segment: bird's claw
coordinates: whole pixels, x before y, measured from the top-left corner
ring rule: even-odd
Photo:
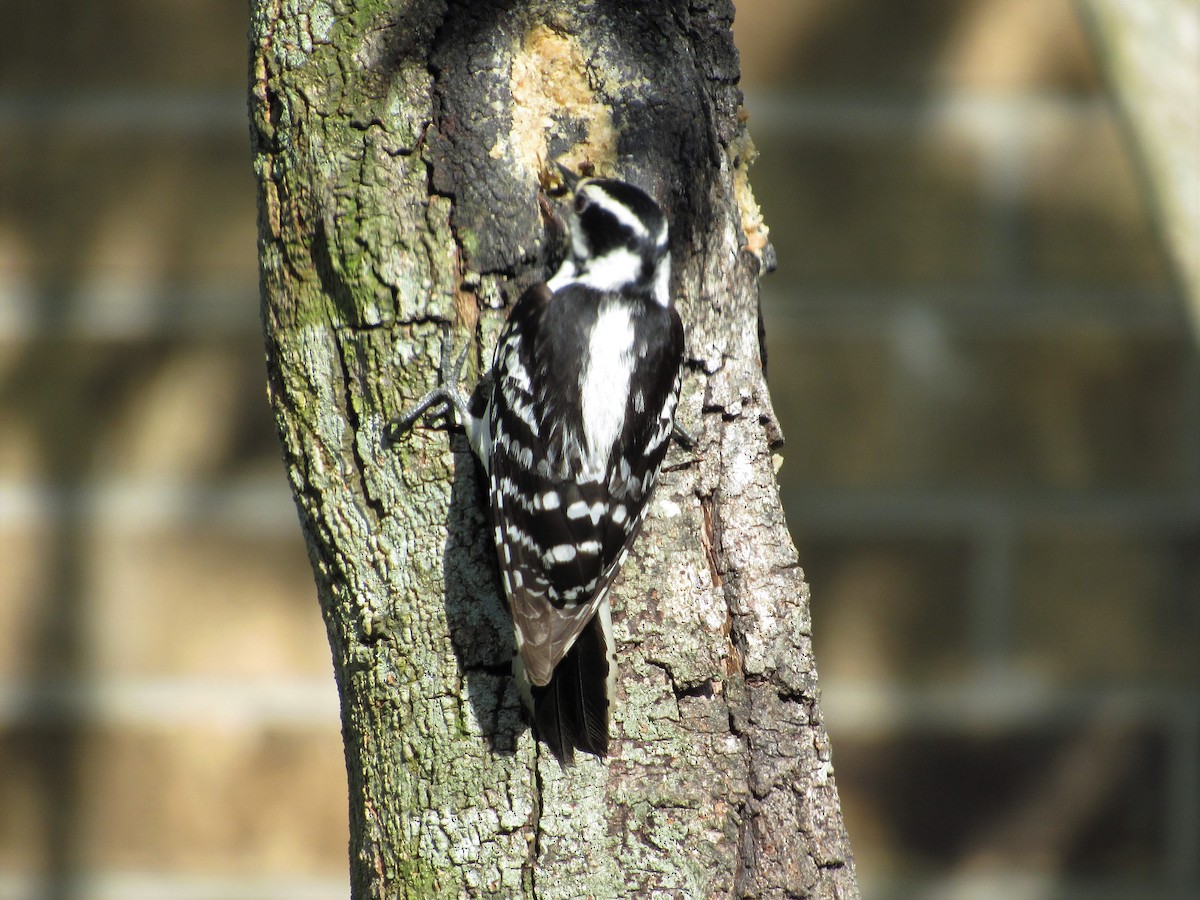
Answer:
[[[390,422],[387,431],[387,439],[393,443],[412,429],[423,417],[428,425],[440,419],[452,420],[452,412],[465,407],[466,402],[458,387],[458,381],[472,343],[468,340],[456,356],[453,351],[450,323],[442,323],[441,357],[439,364],[439,385],[425,394],[411,407]]]

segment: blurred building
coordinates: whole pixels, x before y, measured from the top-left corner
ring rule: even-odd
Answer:
[[[345,776],[329,650],[267,403],[258,302],[255,195],[245,109],[247,4],[242,0],[72,2],[52,4],[22,0],[6,6],[0,42],[0,605],[0,898],[334,898],[348,895]]]
[[[1196,343],[1130,153],[1069,0],[923,0],[910,4],[745,0],[737,24],[753,135],[762,155],[752,174],[781,263],[763,287],[772,391],[789,442],[781,476],[789,518],[813,592],[815,645],[845,811],[866,898],[1188,899],[1200,894],[1200,384]],[[52,5],[16,0],[0,39],[0,773],[0,898],[333,898],[347,895],[345,776],[328,646],[266,404],[257,307],[254,201],[244,104],[245,0],[120,0]]]

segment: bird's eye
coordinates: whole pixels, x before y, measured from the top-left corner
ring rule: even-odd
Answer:
[[[589,202],[585,193],[580,192],[575,195],[574,208],[576,213],[580,213],[587,207]]]

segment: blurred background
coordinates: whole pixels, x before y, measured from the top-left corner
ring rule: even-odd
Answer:
[[[813,593],[815,647],[846,817],[866,898],[1187,899],[1200,896],[1200,389],[1196,336],[1131,153],[1070,0],[916,0],[912,3],[744,1],[736,25],[753,134],[762,155],[752,175],[781,264],[763,286],[772,392],[788,441],[781,477],[788,516]],[[345,778],[329,652],[267,408],[258,318],[254,195],[245,118],[246,0],[110,0],[106,3],[12,1],[0,45],[0,898],[333,898],[347,895]]]

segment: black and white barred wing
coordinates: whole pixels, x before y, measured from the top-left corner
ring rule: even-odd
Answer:
[[[491,415],[493,449],[490,476],[491,501],[500,568],[527,677],[533,685],[547,685],[556,666],[589,621],[599,600],[594,597],[604,575],[603,554],[598,552],[596,529],[588,516],[577,515],[581,510],[603,509],[603,485],[582,484],[575,481],[562,459],[562,423],[555,420],[566,398],[546,398],[547,373],[534,362],[530,350],[537,343],[542,317],[552,295],[543,284],[528,290],[515,307],[498,352]]]

